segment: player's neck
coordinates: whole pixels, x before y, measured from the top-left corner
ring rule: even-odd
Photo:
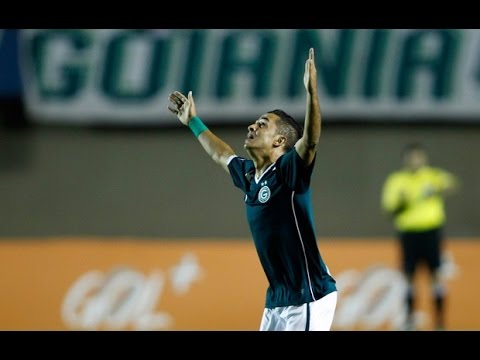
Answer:
[[[257,179],[261,177],[264,172],[274,163],[272,162],[265,162],[260,165],[254,162],[255,164],[255,175]]]
[[[262,154],[262,155],[251,152],[250,155],[254,164],[256,177],[259,178],[269,167],[270,166],[277,161],[277,159],[284,153],[276,152],[272,152],[269,154]]]

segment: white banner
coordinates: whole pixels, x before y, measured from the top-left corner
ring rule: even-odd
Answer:
[[[404,121],[429,120],[480,121],[480,30],[470,29],[387,29],[357,30],[353,29],[319,30],[296,29],[278,30],[140,30],[122,29],[78,30],[21,30],[20,50],[26,109],[31,118],[41,122],[74,123],[103,123],[137,125],[170,125],[179,123],[168,110],[168,94],[174,90],[193,91],[199,115],[208,123],[249,122],[268,111],[280,108],[301,120],[304,114],[305,92],[303,81],[304,64],[310,47],[315,47],[322,112],[325,122],[341,119],[376,121]]]

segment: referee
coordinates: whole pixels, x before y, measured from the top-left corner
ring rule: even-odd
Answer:
[[[446,220],[444,205],[444,196],[456,187],[457,181],[454,175],[442,169],[430,166],[427,152],[421,143],[410,143],[404,149],[402,155],[404,163],[404,168],[393,172],[385,180],[382,191],[382,207],[392,218],[394,227],[399,239],[402,258],[402,269],[405,275],[408,286],[406,295],[407,319],[405,326],[405,330],[415,330],[415,323],[413,317],[416,299],[414,281],[417,265],[423,263],[427,265],[430,273],[432,297],[434,301],[434,329],[441,330],[445,328],[445,306],[446,290],[439,271],[441,263],[441,258],[444,235],[443,231]]]

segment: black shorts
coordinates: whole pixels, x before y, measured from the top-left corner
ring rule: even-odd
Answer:
[[[402,266],[405,273],[409,275],[413,275],[418,264],[424,261],[432,273],[440,267],[441,263],[441,247],[443,235],[442,228],[432,230],[420,232],[401,232],[399,235],[401,244],[402,256]]]

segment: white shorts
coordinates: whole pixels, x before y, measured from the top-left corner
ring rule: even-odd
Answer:
[[[278,307],[271,309],[265,307],[259,331],[330,331],[337,302],[337,291],[335,291],[314,302],[307,303],[297,306]]]

